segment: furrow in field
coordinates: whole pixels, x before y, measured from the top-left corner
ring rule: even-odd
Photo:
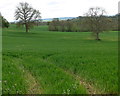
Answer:
[[[69,75],[75,79],[77,81],[79,81],[80,85],[83,85],[85,87],[83,88],[87,88],[86,89],[89,95],[90,94],[99,94],[101,93],[92,86],[92,85],[87,82],[86,82],[79,76],[67,70],[65,70],[59,67],[62,71],[63,71],[68,75]]]
[[[37,57],[35,58],[26,56],[28,57],[24,58],[25,61],[23,65],[24,65],[24,67],[28,70],[33,74],[34,74],[38,81],[39,79],[40,81],[45,94],[86,94],[87,92],[85,88],[83,86],[79,85],[79,82],[78,82],[73,78],[69,75],[68,75],[62,70],[54,64],[47,61],[48,60],[44,60],[41,58]],[[30,62],[33,62],[33,64],[30,64]]]
[[[65,73],[66,71],[66,74],[70,75],[78,81],[79,81],[80,84],[84,86],[87,90],[89,94],[99,94],[101,93],[90,84],[88,82],[84,81],[85,80],[80,77],[80,76],[73,73],[67,70],[62,69]]]
[[[40,86],[40,85],[34,77],[33,75],[32,77],[32,74],[26,70],[24,70],[25,72],[25,77],[26,81],[29,86],[27,93],[28,94],[42,94],[42,92]]]
[[[24,71],[24,77],[26,81],[28,88],[26,95],[27,94],[42,94],[43,91],[42,90],[40,86],[40,85],[36,79],[29,71],[25,69],[23,65],[19,64],[19,68],[23,73]],[[20,61],[22,61],[17,59],[16,58],[17,62]]]
[[[79,76],[75,74],[74,73],[69,71],[70,70],[66,70],[57,66],[58,68],[59,69],[64,72],[68,75],[72,77],[77,81],[79,81],[80,85],[83,85],[85,87],[89,94],[99,94],[101,93],[90,84],[89,83],[84,81],[84,79],[83,79]],[[45,59],[44,58],[44,62],[49,62],[47,63],[54,64],[49,61]]]
[[[75,78],[75,80],[79,81],[80,85],[83,85],[85,87],[89,94],[100,94],[100,91],[99,93],[98,89],[95,88],[90,84],[83,79],[78,75],[77,75],[72,72],[68,70],[66,70],[57,66],[57,67],[63,71],[68,75],[73,76],[71,77]],[[43,60],[46,61],[50,63],[52,62],[48,61],[49,56],[45,59]],[[56,64],[55,63],[55,65],[56,65]]]

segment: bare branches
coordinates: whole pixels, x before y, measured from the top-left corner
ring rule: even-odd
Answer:
[[[107,30],[108,27],[106,26],[108,26],[107,23],[108,22],[109,22],[105,15],[106,13],[106,11],[102,8],[97,7],[95,8],[90,8],[88,12],[86,14],[87,20],[86,18],[87,24],[88,25],[89,25],[90,32],[91,30],[96,38],[96,40],[100,40],[99,36],[99,32],[100,33],[106,30]]]
[[[22,23],[25,24],[26,28],[26,33],[32,24],[33,25],[34,24],[30,23],[37,19],[40,19],[41,18],[40,14],[42,14],[38,11],[40,10],[33,9],[29,4],[25,2],[26,3],[20,3],[18,7],[16,8],[15,15],[16,20],[18,20]],[[30,24],[31,24],[31,25],[30,26]]]
[[[106,13],[106,11],[102,8],[97,7],[95,8],[90,8],[88,12],[88,13],[85,14],[88,16],[95,17],[99,17],[105,15]]]

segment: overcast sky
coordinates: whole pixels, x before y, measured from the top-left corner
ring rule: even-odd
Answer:
[[[87,12],[90,7],[101,7],[105,9],[107,13],[107,15],[114,15],[118,13],[118,1],[120,0],[0,0],[0,11],[5,18],[10,22],[15,20],[14,15],[15,9],[18,4],[20,3],[18,2],[27,2],[34,8],[40,11],[41,13],[42,18],[46,18],[63,17],[73,17],[82,16],[83,14]]]

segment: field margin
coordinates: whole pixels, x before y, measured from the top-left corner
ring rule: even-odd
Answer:
[[[2,19],[0,15],[0,95],[2,95]]]

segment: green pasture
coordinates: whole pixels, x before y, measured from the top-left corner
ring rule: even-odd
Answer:
[[[18,28],[17,29],[15,25],[11,25],[7,30],[7,28],[3,29],[2,44],[3,44],[2,67],[3,90],[3,94],[36,94],[34,93],[41,94],[86,94],[95,92],[96,94],[105,93],[112,93],[110,94],[118,93],[118,32],[105,32],[100,34],[101,41],[96,41],[90,32],[62,32],[48,31],[48,26],[40,26],[32,28],[29,33],[25,33],[25,28]],[[86,88],[89,84],[93,87]],[[77,79],[78,76],[81,79]],[[84,83],[87,84],[85,87]],[[82,81],[83,83],[80,83]],[[88,91],[91,90],[91,92]]]

